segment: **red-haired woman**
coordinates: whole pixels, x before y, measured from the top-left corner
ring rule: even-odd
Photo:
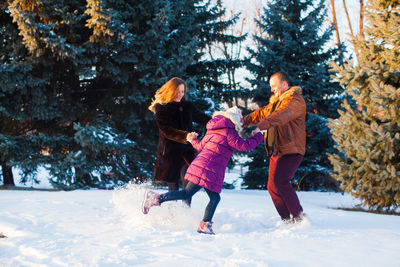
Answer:
[[[154,181],[157,183],[167,183],[169,191],[175,190],[179,189],[179,181],[182,181],[182,189],[186,184],[183,178],[186,170],[189,165],[195,157],[195,152],[187,139],[187,134],[193,131],[193,122],[205,125],[211,118],[211,117],[200,111],[189,101],[185,100],[185,96],[187,92],[187,86],[184,80],[175,76],[157,90],[155,97],[149,108],[155,115],[157,125],[159,129],[159,138],[157,156],[154,173]]]

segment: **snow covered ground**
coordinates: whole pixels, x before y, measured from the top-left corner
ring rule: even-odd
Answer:
[[[251,190],[223,190],[221,195],[222,199],[214,217],[214,236],[198,234],[196,230],[208,199],[206,193],[202,191],[195,195],[190,209],[182,206],[181,202],[164,203],[161,207],[153,207],[148,215],[143,215],[140,210],[142,198],[147,185],[131,185],[111,191],[96,190],[61,192],[17,191],[0,190],[0,231],[8,237],[0,239],[0,266],[400,266],[400,216],[373,214],[332,209],[336,207],[352,207],[359,202],[346,194],[313,192],[298,192],[308,219],[301,224],[289,227],[281,224],[267,191]]]

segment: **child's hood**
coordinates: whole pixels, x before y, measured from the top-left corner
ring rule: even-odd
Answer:
[[[206,128],[208,129],[206,130],[214,130],[224,128],[230,128],[235,129],[238,131],[241,127],[228,113],[221,111],[216,111],[218,112],[214,112],[213,117],[207,124]]]

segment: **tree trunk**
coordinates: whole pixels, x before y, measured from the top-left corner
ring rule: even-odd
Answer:
[[[75,167],[75,183],[73,184],[79,188],[83,188],[96,187],[96,186],[90,174],[84,171],[80,168]]]
[[[330,0],[332,8],[332,14],[333,20],[332,24],[334,25],[335,29],[337,42],[337,46],[339,51],[339,55],[340,62],[342,58],[341,44],[339,32],[339,28],[338,27],[336,15],[335,6],[334,0]],[[342,62],[339,63],[342,64]]]
[[[335,28],[337,42],[337,46],[339,47],[341,43],[340,39],[339,30],[337,23],[336,13],[335,9],[335,5],[334,0],[330,0],[332,8],[332,15],[333,21],[332,23]]]
[[[7,166],[6,164],[2,164],[2,170],[4,182],[4,186],[15,186],[14,179],[12,171],[12,167]]]
[[[364,38],[363,26],[364,10],[364,1],[362,0],[360,0],[360,36],[361,36],[363,40]]]
[[[346,17],[348,22],[350,33],[353,40],[354,38],[354,36],[351,23],[349,16],[349,14],[347,8],[346,2],[347,1],[343,0],[343,5],[346,15]]]

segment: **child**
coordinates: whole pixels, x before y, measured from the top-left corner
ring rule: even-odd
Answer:
[[[242,139],[239,135],[243,119],[240,109],[234,107],[222,112],[215,112],[212,119],[206,124],[207,131],[203,139],[200,141],[196,138],[198,134],[193,132],[188,134],[187,139],[199,153],[188,168],[184,179],[189,181],[184,190],[180,190],[170,191],[161,195],[151,191],[147,192],[142,207],[143,214],[147,214],[152,206],[158,206],[163,202],[175,200],[184,200],[189,199],[202,188],[204,188],[210,199],[205,211],[204,216],[197,231],[200,233],[213,234],[212,225],[212,219],[217,206],[220,200],[220,194],[224,179],[225,169],[235,149],[242,151],[248,151],[254,148],[263,141],[263,136],[260,132],[256,132],[253,136],[246,140]]]

